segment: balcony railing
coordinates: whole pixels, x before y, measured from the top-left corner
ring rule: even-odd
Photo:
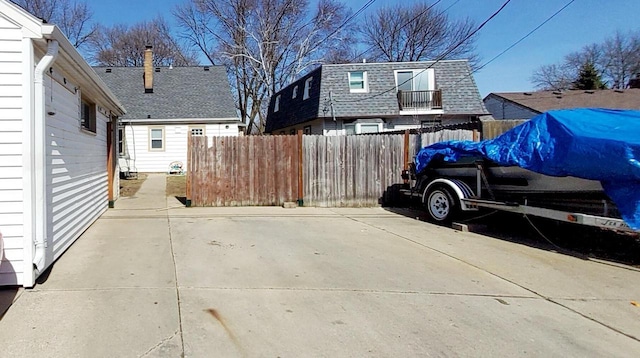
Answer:
[[[404,91],[400,90],[397,94],[399,109],[402,110],[427,110],[442,109],[442,97],[441,90],[432,90],[410,91]]]

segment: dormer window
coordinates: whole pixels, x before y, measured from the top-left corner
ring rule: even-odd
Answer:
[[[367,73],[366,71],[349,71],[348,74],[348,78],[350,93],[364,93],[368,92]]]
[[[305,84],[303,96],[303,100],[305,100],[309,98],[310,96],[310,89],[312,84],[313,78],[312,76],[305,81]]]
[[[280,101],[281,95],[277,95],[275,99],[274,107],[273,111],[274,113],[279,111],[280,103]]]

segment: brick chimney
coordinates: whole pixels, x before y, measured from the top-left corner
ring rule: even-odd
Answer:
[[[145,93],[153,93],[153,57],[152,46],[147,45],[144,53],[144,79],[143,77],[144,83]]]

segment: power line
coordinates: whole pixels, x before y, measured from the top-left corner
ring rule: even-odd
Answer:
[[[437,1],[427,8],[420,12],[415,16],[400,27],[398,30],[401,30],[413,22],[417,19],[422,16],[430,10],[435,6],[443,0],[437,0]],[[370,51],[377,47],[374,45],[368,48],[360,53],[354,56],[351,60],[354,61],[359,60],[360,57]],[[461,0],[456,0],[453,4],[443,11],[443,13],[445,12],[454,5]],[[385,41],[389,39],[384,39]]]
[[[403,82],[387,90],[369,97],[355,100],[335,101],[341,103],[355,102],[359,102],[363,100],[367,100],[375,98],[381,96],[394,90],[398,87],[413,80],[417,76],[421,74],[431,68],[436,64],[444,59],[448,55],[459,47],[466,41],[473,36],[480,30],[490,21],[502,11],[511,0],[507,0],[503,5],[488,18],[483,22],[473,31],[449,49],[436,58],[436,60],[427,67]]]
[[[368,0],[364,5],[359,8],[356,12],[343,21],[343,23],[336,28],[329,34],[322,39],[316,42],[314,46],[310,48],[307,52],[310,53],[313,51],[330,38],[341,30],[350,22],[371,6],[376,0]],[[290,66],[295,65],[295,61],[291,63],[286,67],[288,69]]]
[[[467,75],[456,82],[452,85],[456,85],[472,75],[474,73],[482,69],[491,63],[495,60],[503,55],[521,42],[523,41],[551,20],[575,1],[576,0],[571,0],[565,5],[533,29],[525,35],[515,42],[509,46],[504,50],[477,68],[472,71]]]

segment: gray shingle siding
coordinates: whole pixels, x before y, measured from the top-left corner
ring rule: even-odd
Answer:
[[[238,118],[225,68],[221,66],[206,66],[210,69],[205,72],[205,66],[192,67],[160,67],[160,72],[153,72],[153,93],[145,93],[143,79],[144,67],[93,67],[96,72],[116,95],[127,109],[127,114],[120,118],[124,120],[133,119],[147,119],[151,121],[161,119],[167,120],[176,119],[199,119]],[[111,73],[107,73],[106,69],[111,69]]]
[[[317,118],[331,118],[330,93],[333,99],[334,115],[339,118],[350,118],[397,117],[399,113],[396,90],[395,71],[401,70],[434,68],[436,89],[441,89],[444,115],[482,115],[488,113],[483,103],[466,60],[411,62],[364,63],[324,65],[277,93],[281,95],[279,112],[272,113],[275,97],[270,102],[266,131],[269,132]],[[315,80],[313,89],[318,91],[318,97],[312,97],[310,102],[290,101],[292,89],[297,84],[301,92],[305,81],[310,75],[321,80]],[[348,79],[349,71],[366,71],[369,91],[365,93],[350,93]]]

